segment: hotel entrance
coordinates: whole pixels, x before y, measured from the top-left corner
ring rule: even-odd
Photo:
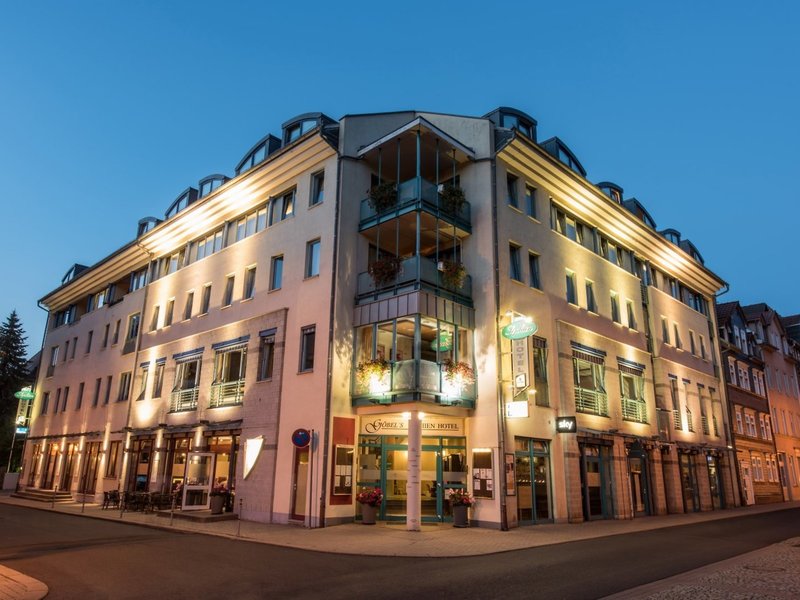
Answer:
[[[359,439],[359,466],[357,483],[359,488],[378,487],[384,491],[384,499],[379,512],[379,519],[394,521],[404,521],[406,517],[408,473],[408,436],[382,435],[361,435]],[[448,489],[467,489],[466,442],[465,437],[433,437],[423,436],[421,458],[421,514],[423,522],[436,522],[451,521],[452,513],[447,496]]]

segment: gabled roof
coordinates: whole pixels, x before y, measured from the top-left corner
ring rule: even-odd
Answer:
[[[727,324],[733,312],[737,310],[740,306],[738,301],[732,301],[730,302],[722,303],[716,305],[716,311],[718,323],[721,325]]]

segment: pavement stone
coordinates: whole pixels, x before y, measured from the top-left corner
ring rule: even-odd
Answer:
[[[0,600],[40,600],[46,596],[49,590],[47,586],[42,582],[0,564]]]

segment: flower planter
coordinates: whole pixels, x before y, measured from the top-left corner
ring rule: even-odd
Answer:
[[[372,525],[376,524],[377,508],[379,507],[366,504],[361,504],[362,521],[361,521],[363,525]]]
[[[226,495],[212,495],[210,498],[210,504],[211,514],[215,515],[218,514],[222,514],[226,501]]]
[[[464,505],[456,505],[452,507],[453,515],[453,526],[457,528],[464,528],[469,527],[468,510],[470,506]]]

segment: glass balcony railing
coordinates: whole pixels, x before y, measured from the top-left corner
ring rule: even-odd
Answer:
[[[370,206],[369,199],[362,199],[360,209],[360,219],[361,227],[372,226],[379,216],[400,214],[420,208],[434,214],[445,218],[455,223],[467,231],[471,231],[471,207],[468,201],[464,201],[462,206],[456,210],[443,201],[439,193],[437,185],[421,177],[416,177],[399,184],[397,188],[397,201],[390,206],[386,207],[379,211]]]
[[[391,363],[387,372],[382,376],[375,376],[366,382],[358,381],[355,370],[353,374],[353,405],[388,404],[417,401],[430,402],[441,405],[474,408],[476,396],[476,383],[460,384],[447,377],[440,364],[424,360],[405,360]]]
[[[244,379],[233,381],[216,383],[211,385],[209,408],[216,408],[224,406],[238,405],[243,403],[244,396]]]
[[[358,275],[357,288],[357,295],[359,300],[372,300],[417,289],[425,288],[437,293],[471,305],[472,294],[471,277],[467,274],[460,286],[455,286],[446,281],[438,267],[437,263],[432,260],[418,256],[413,256],[402,261],[400,269],[395,279],[378,285],[373,280],[368,272],[363,272]]]
[[[171,391],[170,397],[169,412],[177,412],[195,410],[197,409],[199,392],[199,387]]]

